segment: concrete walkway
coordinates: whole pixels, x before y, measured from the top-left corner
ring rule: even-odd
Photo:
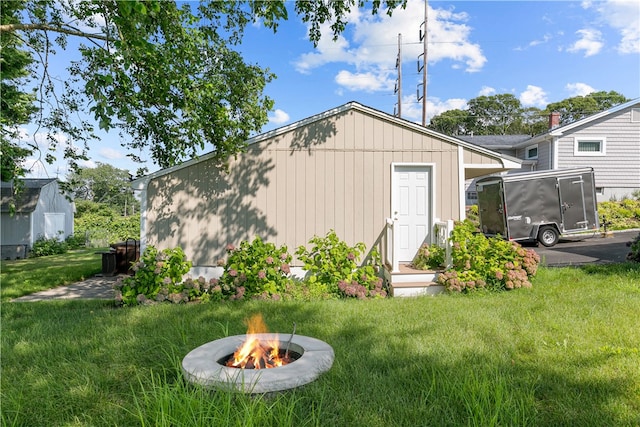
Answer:
[[[61,299],[63,300],[78,299],[109,299],[113,300],[115,297],[115,292],[113,289],[113,285],[117,279],[117,276],[109,277],[96,276],[86,280],[68,285],[62,286],[13,299],[14,302],[30,302]]]

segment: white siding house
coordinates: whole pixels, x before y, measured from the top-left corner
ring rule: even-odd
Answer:
[[[513,140],[501,143],[498,151],[512,155],[523,160],[523,170],[539,170],[562,169],[578,167],[590,167],[594,169],[599,201],[625,198],[640,190],[640,99],[636,99],[566,125],[550,128],[547,132],[537,136],[525,138],[515,135]],[[505,136],[484,136],[482,137],[459,137],[463,140],[493,149]],[[470,180],[467,184],[467,202],[473,201],[468,198],[476,188]]]

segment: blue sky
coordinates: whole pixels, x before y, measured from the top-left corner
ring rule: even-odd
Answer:
[[[605,1],[428,1],[428,52],[427,119],[449,109],[465,109],[467,101],[478,96],[508,93],[517,97],[523,105],[543,108],[549,103],[596,91],[616,91],[630,98],[640,98],[640,0],[609,0]],[[384,14],[372,16],[368,10],[354,11],[344,34],[335,43],[326,27],[317,49],[307,38],[307,26],[291,10],[289,20],[280,24],[275,34],[258,23],[248,28],[242,45],[238,47],[247,62],[268,68],[278,76],[265,90],[276,103],[264,132],[353,101],[393,114],[398,100],[394,90],[397,77],[398,33],[402,33],[402,117],[420,123],[422,116],[422,105],[416,98],[417,86],[423,75],[417,71],[417,59],[423,48],[419,38],[419,28],[424,19],[424,1],[409,0],[407,8],[395,10],[391,19]],[[101,141],[92,144],[87,168],[99,162],[135,172],[140,165],[129,161],[118,134],[101,134]],[[43,168],[36,166],[30,176],[64,176],[66,168],[63,162]],[[159,168],[149,161],[146,165],[151,172]],[[33,127],[26,127],[28,133],[34,133]]]

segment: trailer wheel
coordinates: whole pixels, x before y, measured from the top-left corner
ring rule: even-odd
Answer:
[[[559,234],[556,228],[552,226],[545,226],[540,228],[538,235],[538,241],[546,247],[551,247],[557,244],[559,240]]]

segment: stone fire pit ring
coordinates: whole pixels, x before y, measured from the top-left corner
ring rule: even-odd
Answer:
[[[236,335],[209,342],[189,352],[182,361],[182,369],[186,379],[190,382],[211,388],[227,389],[247,393],[265,393],[285,390],[301,386],[313,381],[331,368],[334,358],[334,352],[331,346],[320,340],[306,336],[294,335],[289,346],[289,350],[301,355],[298,359],[284,366],[267,369],[243,369],[227,367],[218,362],[234,353],[247,339],[247,335]],[[252,335],[264,342],[273,341],[280,341],[280,348],[285,349],[289,338],[288,334],[261,333]]]

